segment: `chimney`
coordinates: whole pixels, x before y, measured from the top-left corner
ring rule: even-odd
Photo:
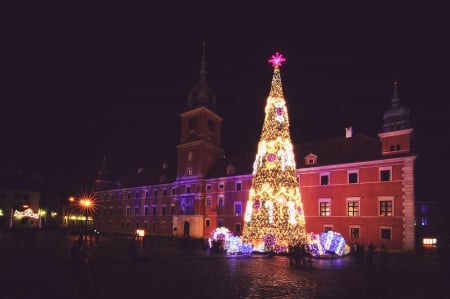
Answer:
[[[345,131],[345,137],[347,138],[351,138],[353,134],[353,130],[351,126],[347,128],[346,126]]]

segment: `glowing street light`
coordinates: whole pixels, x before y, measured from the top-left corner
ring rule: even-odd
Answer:
[[[68,214],[67,219],[67,225],[70,229],[70,217],[72,204],[75,200],[75,199],[73,196],[69,198]]]
[[[93,209],[94,203],[92,199],[88,198],[81,198],[79,202],[81,208],[85,213],[85,233],[87,238],[88,224],[88,214],[91,209]]]

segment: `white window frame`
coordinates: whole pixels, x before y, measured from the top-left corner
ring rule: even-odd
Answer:
[[[378,196],[377,207],[377,216],[384,217],[393,217],[395,214],[395,204],[394,200],[395,196]],[[380,210],[380,202],[382,202],[383,201],[391,201],[391,205],[392,209],[391,215],[390,215],[384,216],[386,215],[381,215]]]
[[[360,183],[360,180],[359,169],[349,170],[347,172],[347,183],[350,184],[356,184]],[[350,183],[350,174],[352,174],[355,173],[357,174],[357,181],[354,183]]]
[[[349,217],[357,217],[361,216],[361,197],[347,197],[346,200],[346,216]],[[348,203],[350,202],[358,202],[358,215],[349,215],[349,210]]]
[[[393,233],[392,226],[380,226],[379,229],[379,237],[381,241],[392,240],[393,240]],[[385,229],[390,230],[390,239],[383,239],[382,236],[382,230],[384,230]]]
[[[332,215],[331,210],[332,206],[331,208],[331,198],[319,198],[318,203],[318,211],[319,216],[324,217],[328,217]],[[329,204],[329,215],[321,215],[321,203],[325,203],[324,202]]]
[[[361,226],[359,225],[350,225],[349,228],[349,238],[352,239],[361,239]],[[357,229],[359,230],[359,234],[358,238],[356,238],[352,237],[352,229]]]
[[[379,181],[382,182],[391,182],[392,180],[392,166],[386,166],[384,167],[379,167]],[[385,181],[381,180],[381,172],[383,171],[387,171],[385,170],[389,170],[390,174],[389,176],[389,180]]]
[[[320,179],[319,185],[323,186],[327,186],[331,184],[330,181],[330,172],[322,172],[319,177]],[[328,181],[327,184],[322,185],[322,177],[324,177],[324,176],[328,177]]]

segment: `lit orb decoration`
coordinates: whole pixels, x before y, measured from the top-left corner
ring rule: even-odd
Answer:
[[[282,63],[286,61],[286,59],[278,52],[276,52],[271,58],[268,62],[272,64],[273,67],[279,67],[283,64]]]

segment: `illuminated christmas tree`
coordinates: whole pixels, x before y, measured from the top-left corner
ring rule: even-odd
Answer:
[[[278,251],[285,251],[288,245],[293,246],[306,243],[307,237],[305,230],[305,220],[297,176],[295,158],[289,130],[289,119],[286,104],[283,93],[280,71],[280,66],[285,60],[282,55],[277,52],[269,61],[274,68],[273,76],[270,91],[265,108],[265,117],[257,153],[253,167],[253,173],[252,186],[250,190],[244,218],[243,241],[252,244],[256,251]]]

